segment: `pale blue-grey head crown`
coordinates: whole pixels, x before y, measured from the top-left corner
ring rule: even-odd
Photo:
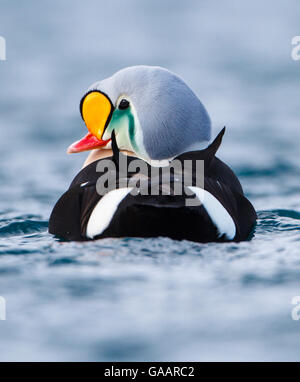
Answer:
[[[94,84],[89,88],[99,90],[106,94],[115,106],[121,97],[127,97],[133,105],[142,133],[142,139],[144,155],[153,160],[160,160],[175,157],[181,153],[206,147],[211,135],[211,124],[209,116],[205,108],[198,98],[182,79],[170,71],[160,67],[152,66],[133,66],[121,70],[110,77]]]

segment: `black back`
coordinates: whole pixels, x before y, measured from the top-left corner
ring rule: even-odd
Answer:
[[[179,240],[183,239],[201,242],[220,241],[227,241],[225,237],[219,237],[217,230],[203,206],[186,207],[187,194],[183,185],[183,195],[174,195],[171,188],[170,195],[140,195],[129,195],[121,202],[108,227],[98,238],[107,237],[151,237],[164,236]],[[221,143],[225,131],[225,127],[212,143],[204,150],[185,153],[176,158],[180,161],[192,160],[192,173],[196,176],[196,160],[204,160],[204,189],[211,193],[223,205],[234,221],[237,230],[233,241],[247,240],[252,231],[256,221],[256,213],[252,205],[244,195],[240,182],[231,169],[219,159],[215,155]],[[68,189],[57,202],[51,214],[49,225],[49,232],[67,240],[87,240],[85,234],[88,221],[94,208],[102,196],[96,192],[96,182],[103,173],[97,171],[97,166],[100,161],[109,159],[114,162],[118,175],[119,169],[119,153],[113,136],[112,148],[114,153],[112,157],[99,160],[82,169],[76,176]],[[164,188],[163,181],[158,179],[158,187],[162,192]],[[137,158],[127,156],[128,165]],[[129,180],[136,173],[127,173],[126,175]],[[146,164],[149,171],[151,166]]]

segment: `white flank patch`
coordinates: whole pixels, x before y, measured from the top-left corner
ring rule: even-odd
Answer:
[[[120,188],[109,192],[102,197],[97,204],[93,210],[88,222],[86,232],[86,236],[91,239],[92,239],[96,236],[101,234],[109,225],[119,205],[124,198],[131,192],[132,188]]]
[[[233,219],[227,211],[223,206],[212,194],[205,190],[197,187],[189,187],[190,190],[195,193],[195,194],[200,201],[218,230],[219,237],[225,234],[226,237],[231,240],[235,237],[236,233],[236,228]]]

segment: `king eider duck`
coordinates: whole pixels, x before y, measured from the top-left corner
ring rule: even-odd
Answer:
[[[257,218],[255,210],[244,194],[240,182],[232,170],[215,156],[224,135],[225,127],[218,135],[213,142],[209,144],[211,137],[211,123],[207,111],[198,98],[180,77],[161,67],[143,66],[134,66],[119,71],[112,76],[92,85],[81,99],[80,112],[89,132],[86,136],[72,144],[67,150],[71,153],[92,150],[79,173],[75,177],[69,188],[56,203],[49,220],[49,232],[66,240],[82,241],[111,237],[168,237],[173,239],[206,242],[243,241],[251,237]]]

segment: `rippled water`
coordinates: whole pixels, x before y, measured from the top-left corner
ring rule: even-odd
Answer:
[[[300,7],[296,2],[245,2],[229,1],[223,4],[212,2],[137,1],[79,2],[69,0],[45,2],[29,1],[19,4],[6,0],[0,4],[0,33],[7,41],[7,62],[0,62],[1,187],[0,192],[0,295],[6,298],[7,310],[6,321],[0,321],[0,360],[293,360],[299,360],[300,321],[291,320],[292,298],[300,294],[300,204],[299,113],[300,63],[290,60],[291,38],[300,33],[298,19]],[[168,67],[184,77],[205,104],[212,118],[215,136],[224,124],[228,127],[219,156],[233,167],[239,176],[246,193],[258,211],[259,218],[253,241],[235,244],[200,244],[163,239],[107,239],[92,243],[61,243],[47,233],[48,218],[54,204],[80,167],[85,155],[65,156],[65,148],[84,133],[78,110],[79,99],[88,85],[122,67],[139,63],[156,64]]]

